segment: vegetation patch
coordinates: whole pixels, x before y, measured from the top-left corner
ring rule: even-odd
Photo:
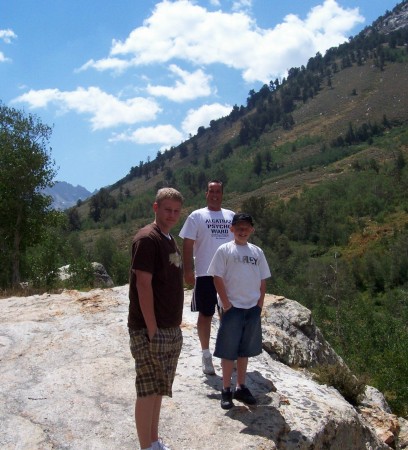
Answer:
[[[364,380],[353,375],[347,367],[339,364],[327,365],[318,366],[310,370],[315,374],[315,379],[321,384],[331,386],[338,390],[341,395],[350,403],[354,406],[359,405],[364,395],[366,384]]]

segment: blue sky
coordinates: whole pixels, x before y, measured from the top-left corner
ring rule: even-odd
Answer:
[[[199,126],[208,126],[210,121],[229,114],[234,104],[245,105],[248,92],[285,75],[288,68],[306,65],[309,58],[343,42],[399,3],[394,0],[190,0],[13,0],[0,0],[0,100],[4,104],[39,116],[42,122],[52,126],[51,153],[58,169],[57,180],[83,186],[91,191],[114,183],[126,175],[132,166],[156,157],[158,152],[179,144],[196,133]]]

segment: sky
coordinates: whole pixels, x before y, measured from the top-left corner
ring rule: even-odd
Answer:
[[[116,0],[0,0],[0,103],[39,117],[42,123],[51,126],[50,153],[57,171],[56,180],[82,186],[91,191],[109,186],[127,175],[131,168],[155,158],[157,154],[194,136],[200,126],[208,127],[210,121],[228,115],[234,105],[245,105],[250,90],[258,91],[265,83],[285,76],[288,69],[306,64],[310,58],[346,41],[400,2],[394,0]]]

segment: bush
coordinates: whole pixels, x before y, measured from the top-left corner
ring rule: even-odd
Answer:
[[[316,375],[316,379],[319,383],[331,386],[338,390],[341,395],[350,403],[355,406],[359,404],[365,391],[366,383],[360,378],[356,378],[347,367],[339,364],[332,365],[328,365],[318,366],[311,370]]]
[[[67,286],[66,287],[74,289],[88,289],[93,287],[94,275],[94,269],[90,261],[81,258],[76,261],[70,264],[69,271],[70,277],[62,283]]]

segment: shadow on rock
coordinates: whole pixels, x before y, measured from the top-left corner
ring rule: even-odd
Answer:
[[[280,413],[278,409],[273,406],[262,404],[250,408],[240,404],[229,410],[226,414],[230,419],[237,420],[244,424],[245,428],[240,432],[250,435],[263,437],[270,441],[274,442],[278,449],[280,446],[280,442],[289,434],[290,430],[284,418]]]
[[[228,418],[241,421],[246,426],[241,432],[250,435],[256,435],[263,437],[276,443],[279,449],[279,442],[289,434],[290,430],[284,418],[280,413],[278,408],[272,405],[273,400],[271,392],[277,392],[275,387],[271,380],[267,379],[258,371],[247,372],[246,384],[257,400],[257,405],[250,407],[234,399],[235,406],[225,414]],[[216,392],[208,394],[208,398],[213,399],[221,400],[221,392],[223,385],[221,376],[216,375],[214,376],[207,376],[205,383],[214,389]],[[236,382],[236,372],[234,372],[232,380],[232,387]]]

